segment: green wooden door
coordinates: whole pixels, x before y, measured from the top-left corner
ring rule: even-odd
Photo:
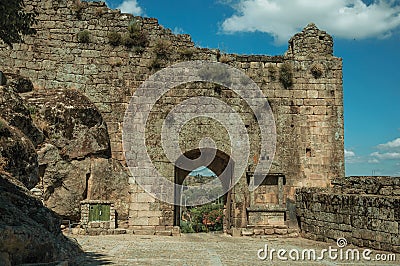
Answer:
[[[100,204],[91,204],[89,208],[89,221],[110,221],[110,205]]]
[[[99,220],[102,221],[110,221],[110,205],[99,205]]]

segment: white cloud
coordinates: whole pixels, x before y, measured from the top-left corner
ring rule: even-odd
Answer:
[[[119,9],[120,9],[122,13],[129,13],[138,16],[143,15],[143,9],[138,5],[137,0],[125,0],[116,8]]]
[[[377,159],[375,158],[371,158],[373,159],[369,159],[368,162],[368,163],[373,164],[377,164],[381,162]]]
[[[185,32],[182,28],[178,27],[175,27],[172,32],[175,34],[184,34]]]
[[[290,37],[310,22],[314,22],[320,28],[337,37],[351,39],[355,38],[359,39],[371,37],[386,37],[391,35],[394,30],[400,26],[400,5],[399,1],[389,0],[374,0],[369,6],[360,0],[325,0],[321,1],[309,0],[238,0],[235,4],[231,3],[231,6],[236,10],[236,14],[225,20],[222,25],[223,31],[228,33],[261,31],[270,34],[274,37],[276,42],[281,44],[287,42]]]
[[[390,159],[400,159],[400,153],[398,152],[394,152],[382,153],[378,152],[374,152],[370,154],[372,155],[370,156],[372,156],[379,159],[383,160]]]
[[[363,161],[364,159],[362,157],[355,155],[357,154],[353,151],[345,149],[344,151],[345,159],[346,163],[354,164],[355,163],[359,163]]]
[[[344,149],[346,150],[344,150],[345,158],[355,157],[355,153],[352,151]]]
[[[384,144],[379,144],[377,147],[380,149],[385,149],[383,150],[392,149],[400,148],[400,138],[398,138],[392,141],[390,141]]]

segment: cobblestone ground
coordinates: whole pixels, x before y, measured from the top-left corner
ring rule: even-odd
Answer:
[[[279,260],[275,252],[274,259],[260,260],[257,255],[258,251],[268,245],[268,249],[284,249],[288,251],[295,249],[301,251],[305,249],[315,249],[319,257],[322,249],[337,248],[336,243],[329,243],[317,242],[300,238],[293,239],[277,238],[268,238],[262,239],[258,238],[242,237],[235,238],[221,234],[184,234],[180,237],[129,235],[89,236],[74,236],[87,254],[77,259],[79,265],[203,265],[280,265],[284,264],[291,265],[400,265],[400,254],[395,254],[397,261],[375,261],[375,255],[380,254],[389,255],[385,252],[373,251],[369,256],[373,259],[369,261],[361,260],[357,262],[350,260],[331,260],[326,252],[324,259],[316,262],[311,260],[297,261],[290,260],[288,252],[284,255],[288,258],[287,262]],[[344,259],[346,250],[356,248],[352,246],[348,246],[342,249]],[[360,258],[364,249],[359,248]],[[260,255],[264,255],[263,251]]]

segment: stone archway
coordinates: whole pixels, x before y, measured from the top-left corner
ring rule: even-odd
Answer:
[[[228,191],[223,195],[224,203],[224,219],[223,224],[224,230],[230,228],[231,222],[231,194],[234,165],[234,161],[225,152],[208,148],[203,149],[194,149],[186,152],[177,160],[174,172],[174,182],[177,184],[182,185],[185,179],[191,171],[185,169],[179,168],[180,163],[185,157],[193,161],[199,158],[203,159],[191,165],[192,170],[196,169],[200,166],[205,166],[216,174],[221,183],[223,191]],[[181,204],[174,204],[174,226],[179,226],[181,213]],[[174,192],[175,202],[178,202],[181,196],[181,190],[176,188]],[[214,158],[207,166],[205,162],[210,158]]]

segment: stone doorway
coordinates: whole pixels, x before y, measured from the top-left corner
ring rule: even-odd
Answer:
[[[183,185],[186,177],[194,170],[202,166],[206,167],[214,173],[219,180],[221,185],[221,189],[226,192],[216,199],[222,199],[224,216],[223,221],[223,230],[228,230],[231,226],[231,195],[233,175],[234,163],[230,156],[220,150],[208,148],[203,149],[195,149],[187,152],[177,160],[174,173],[174,182],[179,185]],[[180,226],[181,216],[181,206],[182,190],[175,187],[174,195],[175,199],[174,212],[174,226]],[[179,168],[187,158],[193,162],[189,166],[185,164],[185,167]],[[208,190],[210,198],[214,196],[219,192],[213,193]],[[197,203],[206,203],[208,199],[203,199]],[[206,161],[212,161],[207,164]]]

